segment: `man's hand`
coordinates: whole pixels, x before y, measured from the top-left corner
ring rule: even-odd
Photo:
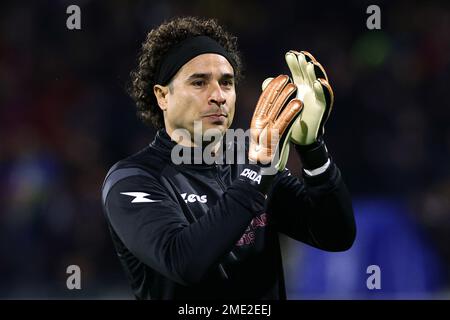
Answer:
[[[325,172],[330,164],[328,152],[323,139],[321,137],[324,133],[324,126],[331,112],[334,100],[334,95],[331,87],[328,82],[328,78],[325,71],[319,62],[309,53],[305,51],[298,52],[290,50],[285,57],[292,76],[293,81],[297,88],[296,98],[303,103],[303,109],[295,118],[292,122],[288,131],[283,138],[280,155],[280,161],[278,168],[282,169],[286,164],[289,153],[289,141],[293,142],[301,158],[304,169],[307,175],[316,175]],[[263,92],[272,82],[274,78],[268,78],[263,82],[262,86]]]
[[[278,170],[283,170],[287,159],[276,157],[276,153],[280,140],[284,145],[288,145],[285,133],[292,123],[295,118],[301,113],[303,105],[301,101],[295,98],[286,103],[296,92],[296,86],[289,81],[289,77],[285,75],[280,75],[271,81],[265,86],[256,106],[251,124],[251,129],[249,155],[249,159],[254,162],[261,164],[274,166]]]
[[[334,95],[325,71],[319,62],[309,53],[305,51],[298,52],[294,51],[289,51],[285,57],[287,63],[292,75],[293,80],[297,88],[297,98],[304,102],[304,108],[301,118],[299,118],[293,128],[290,139],[295,143],[301,145],[309,145],[317,141],[317,137],[324,135],[324,126],[331,112],[334,100]]]
[[[291,141],[299,145],[309,145],[317,141],[318,138],[324,134],[324,126],[331,112],[334,100],[334,95],[325,71],[319,62],[309,53],[305,51],[298,52],[290,50],[285,56],[286,61],[291,72],[292,78],[294,83],[297,87],[297,98],[303,102],[303,110],[300,117],[295,120],[289,137]],[[269,78],[264,81],[262,86],[263,90],[271,82],[273,78]]]

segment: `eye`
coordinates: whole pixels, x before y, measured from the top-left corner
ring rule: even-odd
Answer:
[[[192,82],[192,85],[196,87],[201,87],[205,85],[205,81],[203,80],[196,80]]]
[[[228,87],[232,87],[234,83],[233,84],[233,80],[229,79],[225,80],[223,80],[221,81],[222,85]]]

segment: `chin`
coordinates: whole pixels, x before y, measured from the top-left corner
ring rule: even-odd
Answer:
[[[225,125],[208,125],[210,126],[205,126],[203,131],[203,135],[205,138],[215,136],[222,136],[224,135],[227,128]]]

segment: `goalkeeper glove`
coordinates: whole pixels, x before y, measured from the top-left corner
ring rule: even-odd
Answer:
[[[297,98],[303,101],[304,107],[301,117],[297,119],[290,137],[291,141],[299,145],[309,145],[317,141],[324,133],[324,126],[331,112],[334,100],[334,95],[331,86],[329,85],[328,78],[321,64],[309,53],[305,51],[300,52],[290,51],[284,56],[292,75],[293,81],[297,87]]]
[[[284,169],[286,162],[282,157],[278,157],[279,144],[288,145],[289,135],[285,132],[290,132],[292,127],[293,121],[301,113],[302,107],[301,101],[295,98],[286,103],[290,99],[295,95],[296,90],[296,86],[289,81],[289,77],[285,75],[280,75],[265,86],[256,106],[251,123],[251,127],[249,157],[251,161],[262,164],[268,164],[280,171]],[[280,154],[284,154],[282,149]]]
[[[287,160],[289,152],[289,141],[293,142],[301,155],[304,169],[314,169],[323,165],[328,160],[328,156],[326,148],[322,138],[324,131],[324,126],[331,112],[334,100],[334,95],[331,87],[328,82],[328,78],[324,69],[318,61],[309,53],[305,51],[298,52],[290,50],[285,56],[286,61],[291,72],[293,81],[297,88],[296,98],[303,102],[303,110],[295,119],[287,135],[288,139],[284,142],[280,157],[285,164]],[[262,86],[263,90],[270,84],[273,78],[269,78],[264,81]]]

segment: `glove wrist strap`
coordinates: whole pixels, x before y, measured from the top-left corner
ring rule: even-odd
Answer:
[[[295,147],[301,159],[304,169],[309,170],[313,170],[322,166],[328,161],[329,157],[327,149],[323,139],[319,138],[317,141],[309,145],[304,146],[295,144]]]
[[[245,164],[243,171],[239,175],[239,180],[244,181],[254,186],[258,191],[262,193],[267,194],[268,190],[269,190],[275,176],[274,174],[266,174],[266,168],[259,165],[253,164]]]

